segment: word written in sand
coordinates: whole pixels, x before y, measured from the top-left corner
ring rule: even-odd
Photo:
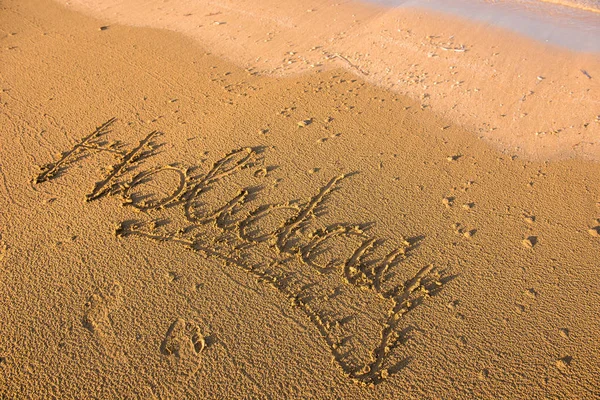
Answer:
[[[105,176],[96,182],[86,199],[92,201],[107,196],[119,198],[124,206],[136,209],[146,218],[121,221],[114,232],[120,237],[137,236],[161,242],[175,242],[206,257],[220,262],[223,269],[236,268],[256,276],[258,280],[275,288],[306,316],[326,343],[335,362],[350,379],[366,385],[376,384],[401,370],[410,360],[403,355],[403,345],[411,330],[402,324],[407,314],[441,289],[452,278],[432,265],[413,267],[407,260],[420,239],[392,241],[370,236],[368,225],[352,223],[321,224],[328,199],[349,178],[350,174],[333,177],[306,199],[273,204],[258,204],[260,188],[255,181],[265,176],[261,148],[243,148],[231,151],[202,173],[200,165],[183,167],[177,164],[142,168],[160,145],[154,142],[162,133],[152,131],[130,150],[119,144],[105,142],[105,137],[116,120],[111,119],[84,138],[56,162],[44,166],[34,182],[38,184],[56,178],[67,171],[70,165],[95,152],[111,152],[117,159]]]

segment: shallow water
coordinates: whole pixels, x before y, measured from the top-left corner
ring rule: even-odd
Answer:
[[[391,7],[419,7],[432,9],[479,21],[511,30],[550,44],[569,48],[573,50],[587,52],[600,52],[600,1],[593,0],[573,1],[560,1],[561,5],[551,2],[532,0],[367,0],[367,1]]]

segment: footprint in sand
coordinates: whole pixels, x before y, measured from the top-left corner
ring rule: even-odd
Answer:
[[[204,337],[198,326],[192,322],[186,322],[183,318],[179,318],[171,324],[161,345],[160,349],[161,353],[167,356],[173,356],[178,373],[185,376],[192,376],[199,368],[200,356],[206,345]]]
[[[83,321],[84,326],[94,334],[102,335],[105,334],[108,328],[112,329],[112,325],[110,319],[109,314],[119,308],[121,303],[122,286],[118,283],[113,283],[103,290],[97,290],[89,299],[85,306],[87,310],[86,310]]]
[[[113,283],[102,290],[96,290],[90,297],[88,301],[85,305],[85,311],[83,319],[83,326],[91,332],[94,337],[98,340],[110,356],[115,357],[125,357],[114,331],[110,315],[122,305],[122,286],[118,283]]]

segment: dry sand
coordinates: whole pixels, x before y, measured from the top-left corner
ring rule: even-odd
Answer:
[[[79,14],[48,0],[6,0],[0,10],[0,106],[0,398],[170,398],[233,399],[558,398],[591,399],[600,397],[600,274],[600,168],[590,144],[588,153],[560,153],[560,137],[573,141],[574,135],[546,135],[549,145],[539,152],[505,153],[435,112],[418,101],[373,85],[348,70],[329,68],[303,75],[263,76],[208,53],[218,41],[202,43],[178,33],[118,25]],[[572,118],[599,132],[591,116],[600,74],[594,56],[583,56],[593,79],[583,76],[578,65],[564,72],[573,89],[592,94],[564,101],[564,89],[525,66],[527,84],[551,100],[555,106],[537,109],[536,120]],[[495,91],[513,90],[510,81],[482,87],[482,103]],[[565,67],[560,60],[543,67],[555,72]],[[486,104],[472,112],[485,122]],[[524,139],[522,149],[543,147]],[[491,68],[481,59],[471,70]],[[456,96],[458,107],[476,106]]]

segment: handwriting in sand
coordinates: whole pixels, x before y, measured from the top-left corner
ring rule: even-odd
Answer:
[[[407,328],[402,326],[404,316],[444,286],[452,278],[430,265],[418,268],[408,274],[398,273],[416,242],[402,239],[396,244],[370,235],[366,226],[353,223],[341,223],[328,226],[315,227],[328,199],[350,175],[334,176],[309,199],[250,207],[250,198],[257,199],[260,189],[241,186],[234,194],[216,204],[209,204],[204,200],[209,192],[219,185],[231,186],[251,175],[256,178],[265,174],[266,168],[256,168],[261,162],[261,148],[243,148],[232,151],[213,164],[209,171],[201,172],[201,166],[167,165],[143,169],[143,161],[154,155],[160,146],[154,141],[163,134],[157,131],[150,132],[135,146],[129,149],[118,143],[106,143],[105,136],[115,122],[113,117],[62,155],[58,161],[43,166],[34,183],[39,184],[54,179],[67,172],[68,166],[95,152],[110,152],[118,159],[96,183],[85,200],[93,201],[109,195],[120,198],[123,205],[140,210],[146,218],[124,221],[118,224],[115,233],[120,237],[137,236],[161,242],[175,242],[206,257],[220,261],[224,268],[235,267],[255,276],[261,281],[275,288],[306,315],[326,343],[336,363],[348,377],[362,384],[376,384],[399,371],[408,362],[398,349],[406,338]],[[155,193],[147,185],[159,176],[167,180],[170,191]]]

